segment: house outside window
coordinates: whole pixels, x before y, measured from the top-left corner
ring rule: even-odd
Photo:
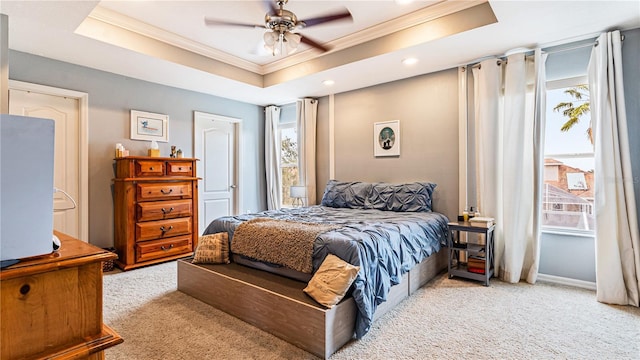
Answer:
[[[589,111],[583,112],[580,116],[571,118],[568,111],[589,102],[589,94],[585,76],[547,82],[547,117],[545,133],[545,152],[542,221],[543,230],[593,233],[595,221],[594,210],[594,150],[590,135],[591,120]]]
[[[299,180],[298,173],[298,154],[297,133],[296,122],[286,122],[279,124],[278,132],[280,147],[280,167],[282,183],[282,196],[281,203],[283,207],[293,207],[293,200],[290,196],[290,187],[298,184]]]

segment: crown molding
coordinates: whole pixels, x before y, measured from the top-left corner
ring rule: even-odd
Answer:
[[[487,0],[456,1],[446,0],[441,0],[409,14],[407,14],[387,21],[327,43],[333,49],[320,55],[313,49],[306,50],[289,56],[267,64],[263,65],[263,74],[267,74],[295,65],[305,62],[323,55],[335,52],[385,36],[432,20],[488,2]]]
[[[232,65],[239,68],[263,75],[263,69],[261,65],[245,60],[227,53],[188,39],[174,33],[166,31],[114,11],[105,8],[97,5],[88,17],[145,36],[188,51]]]
[[[453,1],[449,0],[439,0],[419,10],[413,12],[329,42],[332,50],[320,54],[314,49],[310,49],[285,57],[264,65],[257,64],[227,53],[142,22],[127,16],[100,6],[96,6],[89,17],[165,43],[236,67],[262,75],[271,73],[335,52],[403,30],[489,1],[487,0]]]
[[[328,52],[322,56],[272,72],[265,74],[263,86],[268,87],[290,81],[301,77],[320,73],[344,65],[357,62],[410,48],[491,24],[497,23],[497,19],[489,3],[484,2],[475,6],[424,22],[341,50]]]

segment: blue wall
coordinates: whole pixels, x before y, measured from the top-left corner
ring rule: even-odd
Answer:
[[[539,273],[543,274],[595,283],[596,279],[595,272],[595,238],[592,236],[580,236],[544,231],[541,236],[540,243],[540,256]]]
[[[622,50],[625,98],[629,137],[634,187],[636,203],[636,207],[640,207],[640,95],[640,28],[623,32],[624,38]],[[640,225],[640,212],[638,212],[638,222]]]
[[[145,155],[150,142],[130,140],[130,109],[169,115],[169,143],[159,143],[162,156],[168,156],[170,145],[175,145],[183,150],[185,157],[193,156],[193,112],[198,111],[242,119],[242,149],[243,183],[241,209],[261,210],[266,209],[266,192],[264,164],[264,109],[260,106],[139,80],[132,78],[16,51],[9,51],[9,79],[89,93],[88,125],[89,151],[89,242],[102,247],[112,246],[113,240],[113,206],[111,190],[111,180],[114,176],[113,169],[113,150],[116,143],[121,143],[135,155]]]

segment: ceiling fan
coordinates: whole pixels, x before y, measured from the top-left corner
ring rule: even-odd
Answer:
[[[205,17],[205,24],[209,26],[217,26],[222,25],[257,28],[266,28],[267,30],[264,35],[265,48],[271,52],[273,56],[280,55],[286,55],[295,52],[300,42],[304,43],[323,52],[330,50],[328,46],[321,44],[305,35],[300,34],[297,30],[325,23],[341,20],[352,20],[352,15],[347,9],[327,15],[301,20],[291,11],[284,9],[284,5],[287,4],[288,0],[276,0],[274,5],[272,0],[262,0],[263,4],[268,8],[264,21],[264,25],[256,25],[233,22]]]

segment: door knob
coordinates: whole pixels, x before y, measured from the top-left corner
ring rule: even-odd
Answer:
[[[230,188],[234,189],[238,186],[235,185],[230,185]]]

